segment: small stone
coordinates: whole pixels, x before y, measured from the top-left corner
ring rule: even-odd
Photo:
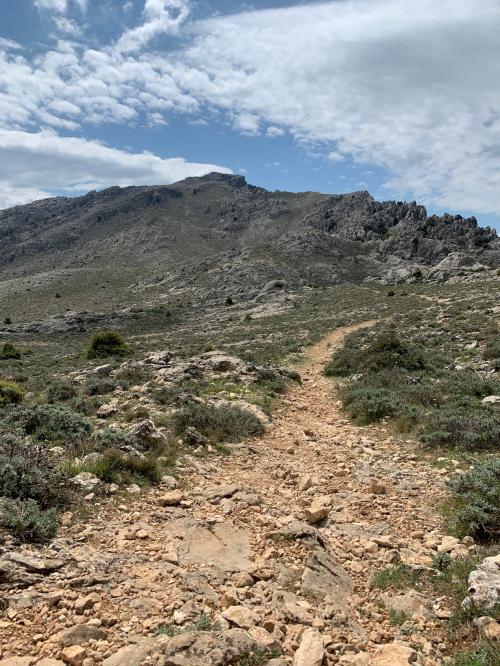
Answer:
[[[386,486],[379,481],[375,479],[371,479],[369,483],[368,490],[368,492],[374,494],[378,495],[385,494],[387,493],[387,489]]]
[[[326,497],[321,497],[315,498],[309,507],[304,510],[305,516],[308,523],[313,524],[317,523],[324,519],[329,515],[330,505],[330,498],[325,496]]]
[[[160,497],[158,501],[159,505],[165,507],[172,506],[176,506],[180,504],[183,499],[183,493],[179,490],[174,490],[167,493]]]
[[[63,649],[61,654],[63,661],[67,663],[71,666],[81,666],[86,656],[86,649],[80,646],[74,645]]]
[[[80,597],[76,600],[75,605],[75,610],[78,614],[82,614],[86,610],[91,608],[95,605],[101,601],[100,596],[96,593],[92,593],[84,597]]]
[[[257,623],[257,616],[253,611],[246,607],[242,606],[231,606],[222,612],[222,617],[230,622],[243,629],[248,629]]]

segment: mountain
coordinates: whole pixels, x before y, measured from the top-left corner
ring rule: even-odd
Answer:
[[[75,198],[57,197],[0,211],[0,300],[27,290],[39,294],[44,305],[44,296],[57,294],[70,300],[70,308],[94,307],[112,303],[115,296],[140,301],[147,293],[187,293],[192,300],[218,301],[229,296],[240,299],[254,298],[270,280],[280,280],[292,288],[369,280],[404,282],[442,278],[500,265],[500,240],[493,229],[479,227],[475,218],[456,216],[428,216],[425,208],[414,202],[378,202],[367,192],[333,195],[312,192],[296,193],[268,190],[248,184],[244,177],[214,173],[198,178],[189,178],[169,186],[114,187]]]

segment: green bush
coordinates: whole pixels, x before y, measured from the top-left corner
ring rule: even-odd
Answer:
[[[87,381],[85,389],[85,393],[90,396],[101,395],[105,395],[113,392],[120,384],[116,381],[110,378],[92,378]]]
[[[178,435],[183,435],[188,427],[193,427],[212,442],[236,441],[246,437],[259,435],[264,432],[264,428],[260,420],[252,413],[235,406],[215,406],[207,404],[192,403],[176,411],[173,416],[174,431]]]
[[[393,416],[400,413],[402,409],[402,405],[401,400],[397,393],[389,389],[383,388],[371,388],[354,385],[343,392],[344,408],[348,411],[349,415],[358,422],[366,424],[374,422],[388,416]]]
[[[483,351],[483,358],[488,361],[492,362],[493,367],[498,371],[500,371],[500,335],[497,334],[496,336],[490,338],[486,341],[486,345]]]
[[[81,414],[63,405],[51,405],[47,404],[22,408],[18,408],[16,413],[12,415],[24,432],[38,442],[63,442],[75,446],[90,436],[92,432],[92,423]]]
[[[329,376],[346,376],[359,373],[374,373],[384,370],[402,370],[411,371],[424,369],[428,362],[425,358],[423,351],[418,345],[402,342],[394,329],[388,329],[378,333],[373,340],[370,340],[366,331],[358,331],[348,337],[343,347],[335,353],[325,369],[325,374]]]
[[[119,332],[113,331],[102,331],[97,333],[93,336],[89,347],[87,351],[87,358],[91,359],[98,358],[104,358],[110,356],[115,356],[122,357],[127,355],[131,352],[123,337]]]
[[[54,381],[48,388],[46,394],[48,403],[52,404],[58,402],[62,402],[70,400],[77,396],[77,392],[73,384],[68,381]]]
[[[470,535],[479,540],[498,540],[500,536],[500,457],[477,466],[450,482],[449,486],[452,494],[451,503],[451,519],[454,530],[461,536]]]
[[[467,414],[463,409],[450,408],[433,413],[429,416],[422,428],[421,441],[428,446],[440,446],[450,448],[459,448],[474,451],[484,450],[495,448],[500,440],[500,413],[496,410],[479,405],[475,411]]]
[[[96,438],[98,445],[101,450],[110,449],[117,449],[124,446],[132,446],[137,449],[137,443],[133,437],[123,430],[117,428],[107,427],[98,433]]]
[[[129,455],[122,452],[117,449],[108,449],[103,454],[101,458],[96,462],[82,467],[77,471],[88,471],[94,474],[104,481],[110,483],[134,483],[142,484],[146,482],[158,483],[161,479],[162,475],[157,459],[152,455],[142,457]]]
[[[24,395],[23,391],[19,385],[12,381],[0,378],[0,407],[5,407],[6,405],[17,404],[21,402]]]
[[[0,360],[7,360],[12,359],[16,360],[21,358],[21,352],[13,344],[9,342],[5,342],[0,348]]]
[[[2,527],[8,531],[15,537],[21,541],[26,542],[44,542],[49,540],[56,536],[58,526],[57,513],[55,509],[50,509],[44,510],[40,508],[36,501],[30,499],[26,501],[6,499],[2,503],[2,507],[0,513],[0,523]]]
[[[42,509],[66,505],[70,501],[71,495],[67,476],[57,465],[53,455],[43,448],[29,444],[24,443],[22,439],[13,435],[2,436],[0,443],[0,495],[8,498],[24,500],[34,499]]]

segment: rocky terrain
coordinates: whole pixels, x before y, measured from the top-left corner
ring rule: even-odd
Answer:
[[[436,557],[460,558],[477,552],[473,538],[460,540],[443,534],[435,505],[444,498],[446,478],[460,472],[457,462],[439,469],[416,456],[413,449],[381,427],[357,427],[349,423],[331,397],[331,382],[322,375],[326,362],[352,327],[339,329],[312,348],[299,367],[303,382],[283,396],[272,422],[262,416],[265,433],[260,437],[230,446],[230,456],[206,458],[185,453],[178,466],[179,479],[166,475],[155,489],[142,494],[138,486],[129,486],[123,494],[116,485],[104,486],[94,474],[82,473],[73,479],[85,488],[87,502],[96,501],[103,493],[118,494],[115,501],[101,500],[87,521],[65,512],[59,536],[44,548],[13,548],[15,541],[5,536],[0,559],[0,583],[6,611],[0,623],[2,666],[107,665],[218,665],[319,666],[323,664],[394,666],[415,663],[425,666],[444,664],[451,648],[445,626],[452,612],[447,596],[408,590],[399,592],[372,584],[378,571],[403,566],[416,577],[436,574]],[[485,611],[477,621],[478,630],[489,639],[498,641],[498,624],[488,616],[488,608],[498,600],[498,556],[490,573],[481,574],[469,594]],[[180,381],[194,364],[173,362],[170,354],[155,354],[148,359],[160,381]],[[246,371],[238,359],[214,353],[196,362],[214,376]],[[163,437],[151,423],[134,427],[139,438]],[[117,409],[117,399],[96,415],[104,421]],[[105,375],[110,369],[100,365],[96,374]]]

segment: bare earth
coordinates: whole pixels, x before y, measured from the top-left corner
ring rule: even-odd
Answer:
[[[0,619],[0,659],[31,657],[4,663],[34,665],[49,657],[78,665],[109,664],[217,664],[206,656],[199,661],[182,651],[170,658],[157,656],[171,638],[165,636],[150,649],[143,640],[162,625],[190,626],[205,614],[211,618],[214,639],[231,628],[242,626],[258,644],[283,653],[281,659],[270,663],[306,666],[325,664],[442,664],[445,652],[442,627],[446,612],[439,599],[425,599],[411,592],[392,596],[372,587],[372,574],[398,560],[418,566],[428,565],[442,539],[436,507],[445,490],[440,472],[416,457],[413,447],[393,438],[382,428],[355,427],[343,416],[332,394],[333,383],[321,374],[327,360],[354,326],[336,330],[311,349],[300,369],[303,381],[283,398],[264,437],[232,447],[230,455],[183,458],[178,491],[172,478],[144,494],[105,502],[83,523],[67,518],[58,538],[42,551],[22,550],[32,556],[56,558],[52,573],[18,563],[25,577],[7,572],[10,555],[5,552],[0,563],[0,577],[14,575],[8,609]],[[390,623],[388,608],[405,613],[406,623]],[[112,656],[128,644],[138,644],[137,656],[122,652]],[[79,624],[88,628],[78,634]]]

